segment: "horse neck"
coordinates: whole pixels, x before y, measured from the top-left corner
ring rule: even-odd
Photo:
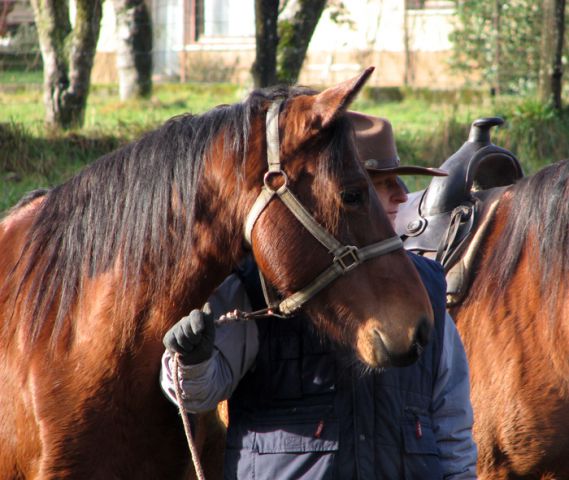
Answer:
[[[229,155],[224,150],[222,141],[212,151],[209,159],[204,166],[204,179],[196,193],[196,207],[190,234],[191,253],[186,266],[181,268],[181,282],[178,282],[178,294],[184,296],[189,291],[197,298],[201,305],[246,253],[244,246],[244,231],[246,219],[250,208],[259,194],[262,183],[262,174],[267,169],[261,147],[254,142],[248,148],[249,153],[246,162],[237,154]]]
[[[204,188],[197,194],[202,198],[207,198],[207,201],[199,201],[198,204],[207,205],[207,209],[197,209],[192,228],[191,237],[187,242],[192,246],[186,258],[171,259],[176,264],[174,277],[167,293],[170,299],[167,303],[169,311],[164,311],[161,316],[166,321],[166,325],[158,323],[156,329],[161,332],[170,327],[172,322],[189,313],[191,309],[201,307],[214,290],[230,273],[232,269],[246,254],[243,244],[243,224],[245,216],[243,205],[248,203],[242,199],[252,198],[254,194],[238,193],[236,188],[219,191]],[[175,250],[184,251],[183,247]]]
[[[473,283],[468,295],[462,304],[450,310],[468,352],[478,351],[477,345],[481,342],[499,342],[507,348],[519,348],[524,345],[539,345],[539,349],[527,348],[526,355],[547,351],[551,352],[550,359],[556,370],[566,376],[569,371],[569,358],[565,355],[556,358],[555,352],[563,352],[567,350],[558,348],[560,344],[569,345],[569,322],[563,320],[569,317],[569,304],[566,284],[553,276],[548,279],[550,285],[542,285],[539,249],[539,242],[535,232],[531,232],[525,243],[512,275],[502,290],[495,279],[496,261],[492,254],[497,245],[501,242],[512,243],[505,232],[505,228],[513,199],[506,193],[502,197],[494,219],[477,253],[476,262],[478,266]],[[557,302],[550,304],[549,299],[555,289],[559,289],[556,293]],[[509,352],[504,351],[501,353],[507,357]]]

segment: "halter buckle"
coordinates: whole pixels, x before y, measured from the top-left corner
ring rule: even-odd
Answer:
[[[344,250],[334,257],[333,261],[338,264],[342,270],[342,274],[350,271],[360,264],[360,260],[358,256],[358,248],[355,246],[345,246]]]

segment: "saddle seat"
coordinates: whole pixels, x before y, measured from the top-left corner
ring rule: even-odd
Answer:
[[[408,201],[400,206],[395,227],[396,231],[401,237],[407,250],[436,259],[444,266],[447,282],[447,307],[461,302],[468,290],[476,250],[485,231],[491,220],[499,199],[505,188],[524,176],[520,162],[511,152],[493,144],[490,138],[490,128],[504,123],[500,117],[489,117],[475,120],[472,125],[468,139],[457,152],[447,159],[440,167],[448,172],[447,177],[433,177],[427,189],[409,194]]]

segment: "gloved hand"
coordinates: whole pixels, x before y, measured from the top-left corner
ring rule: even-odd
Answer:
[[[206,303],[202,310],[195,309],[191,311],[189,315],[184,317],[175,324],[165,335],[163,339],[163,343],[168,350],[172,352],[180,355],[182,362],[186,365],[192,365],[203,362],[212,356],[215,334],[215,329],[213,316],[208,302]]]

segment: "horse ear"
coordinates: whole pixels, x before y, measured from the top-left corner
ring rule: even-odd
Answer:
[[[314,97],[312,126],[319,129],[328,127],[338,116],[345,112],[362,88],[376,67],[369,67],[362,73],[356,77],[329,88]]]

